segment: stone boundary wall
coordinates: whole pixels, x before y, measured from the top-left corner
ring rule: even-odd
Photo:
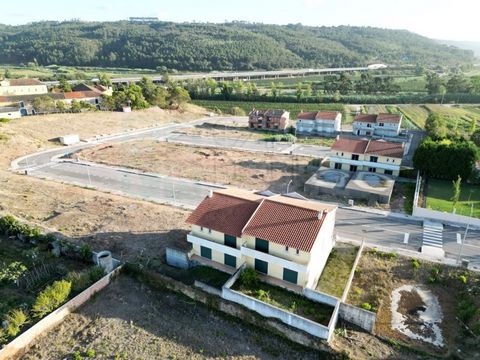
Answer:
[[[0,360],[2,360],[18,358],[25,353],[38,336],[46,332],[61,322],[68,315],[84,304],[86,302],[96,293],[106,287],[121,270],[122,266],[119,266],[82,292],[60,307],[42,319],[33,326],[4,346],[0,351]]]
[[[339,299],[333,296],[324,293],[319,291],[306,288],[305,287],[302,291],[302,292],[305,297],[309,299],[317,302],[322,303],[335,307],[339,301]]]
[[[340,303],[339,310],[339,316],[344,320],[353,324],[354,324],[371,333],[375,332],[374,331],[376,319],[376,314],[370,311],[365,310],[346,303]]]
[[[222,295],[222,291],[209,285],[197,280],[194,281],[194,286],[210,294],[215,295],[221,297]]]

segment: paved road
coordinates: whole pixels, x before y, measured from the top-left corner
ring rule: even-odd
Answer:
[[[119,169],[98,165],[88,165],[72,162],[50,162],[51,157],[102,143],[120,142],[151,137],[173,141],[182,141],[190,144],[232,147],[232,142],[239,147],[255,151],[273,151],[281,153],[292,150],[296,153],[308,153],[321,154],[326,149],[312,146],[293,146],[289,144],[276,144],[275,150],[271,143],[252,141],[241,141],[229,139],[210,139],[171,133],[188,125],[182,124],[170,124],[163,127],[100,140],[92,144],[82,144],[74,147],[55,149],[46,153],[36,154],[22,160],[18,164],[20,169],[27,169],[30,175],[52,179],[124,194],[128,196],[193,208],[216,186],[192,181]],[[396,249],[404,249],[414,252],[421,247],[422,227],[420,222],[408,219],[393,217],[378,213],[370,213],[339,207],[336,224],[336,231],[340,238],[346,238],[360,241],[364,238],[366,242]],[[480,231],[470,231],[464,247],[464,257],[480,265]],[[463,228],[445,227],[444,236],[444,249],[448,258],[455,259],[460,248],[456,241],[458,232],[463,233]],[[405,233],[409,234],[408,244],[403,244]],[[191,124],[197,124],[206,120],[199,120]],[[232,121],[225,118],[217,121]]]

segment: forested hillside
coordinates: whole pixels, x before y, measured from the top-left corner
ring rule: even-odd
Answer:
[[[163,67],[184,71],[275,69],[281,68],[355,66],[378,62],[390,64],[416,64],[449,66],[473,62],[473,52],[443,45],[429,39],[407,31],[343,26],[337,27],[309,27],[298,25],[287,26],[239,23],[213,24],[156,22],[143,24],[120,21],[104,23],[86,22],[43,22],[17,26],[0,25],[0,63],[16,64],[34,62],[40,65],[105,66],[112,67],[153,68]]]

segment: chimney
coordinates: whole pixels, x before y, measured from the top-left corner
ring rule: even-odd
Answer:
[[[319,211],[317,215],[317,219],[320,220],[321,219],[323,215],[323,211]]]
[[[214,191],[210,190],[208,196],[210,198],[214,197],[213,196],[213,192]]]

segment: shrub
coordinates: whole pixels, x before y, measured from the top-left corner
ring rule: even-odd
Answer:
[[[414,270],[418,269],[420,266],[420,262],[416,259],[412,259],[411,262],[412,266]]]
[[[247,287],[254,287],[259,284],[257,283],[259,282],[258,275],[254,269],[251,268],[247,268],[240,274],[240,278],[241,284]]]
[[[105,274],[105,269],[100,266],[93,266],[95,267],[91,267],[88,271],[90,281],[93,283],[101,279]]]
[[[14,309],[8,313],[5,319],[8,323],[8,324],[6,328],[6,334],[11,337],[15,337],[20,331],[21,329],[28,321],[27,315],[23,310],[19,309]]]
[[[24,274],[27,270],[26,266],[21,263],[21,262],[16,261],[11,263],[10,263],[7,267],[0,269],[0,282],[4,281],[5,282],[15,282],[20,276]]]
[[[459,302],[458,307],[458,316],[463,322],[468,323],[477,313],[479,311],[475,304],[469,299],[464,299]]]
[[[78,350],[74,352],[73,355],[73,359],[76,360],[82,360],[82,356],[80,352],[80,350],[79,352]]]
[[[310,160],[308,164],[310,166],[320,167],[321,165],[321,160],[317,158]]]
[[[14,217],[10,215],[7,215],[1,218],[0,219],[0,231],[6,235],[15,235],[19,233],[20,228],[20,224]]]
[[[87,358],[91,358],[95,357],[96,354],[95,350],[91,349],[88,349],[85,354]]]
[[[366,302],[362,304],[361,307],[365,310],[371,311],[370,310],[372,309],[372,305],[370,303]]]
[[[55,281],[52,285],[47,287],[38,295],[32,308],[32,311],[35,317],[41,318],[62,304],[68,297],[70,293],[72,284],[70,281],[63,280],[59,281]]]
[[[86,244],[84,244],[79,248],[78,252],[80,259],[86,262],[91,262],[92,260],[92,250],[90,246]]]
[[[279,134],[275,135],[271,135],[264,138],[264,141],[273,142],[294,142],[296,141],[296,137],[294,135],[290,134]]]
[[[268,301],[270,300],[270,296],[269,292],[262,289],[259,289],[257,292],[257,297],[262,301]]]
[[[0,123],[9,123],[10,121],[10,119],[6,118],[0,118]]]
[[[71,282],[72,286],[72,291],[76,293],[78,293],[82,291],[87,288],[90,284],[90,276],[88,272],[89,271],[78,272],[75,271],[71,272],[67,275],[66,280]]]
[[[231,115],[238,116],[246,116],[246,113],[242,108],[235,106],[231,108],[229,112]]]
[[[466,284],[468,279],[467,276],[463,275],[460,275],[458,278],[460,282],[463,282],[461,283]]]

